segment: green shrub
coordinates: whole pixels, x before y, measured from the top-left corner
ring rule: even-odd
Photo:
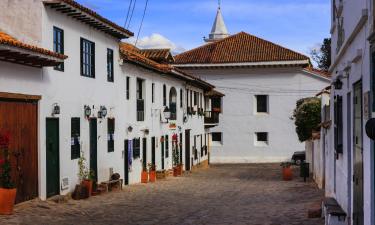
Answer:
[[[300,141],[303,142],[312,138],[312,131],[316,131],[320,130],[319,125],[321,122],[321,100],[318,98],[303,98],[305,99],[298,100],[296,104],[296,108],[294,111],[292,118],[295,122],[296,128],[296,132]]]

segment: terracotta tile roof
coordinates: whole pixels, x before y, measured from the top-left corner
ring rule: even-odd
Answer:
[[[316,75],[321,76],[327,78],[331,78],[331,74],[329,72],[313,68],[314,67],[308,67],[304,69],[304,70],[308,72],[313,73]]]
[[[205,96],[210,97],[223,97],[226,95],[216,90],[212,89],[212,90],[206,93],[205,92]]]
[[[233,35],[219,41],[207,44],[175,56],[175,64],[208,64],[231,63],[247,63],[262,62],[285,61],[291,61],[310,60],[307,56],[301,54],[268,41],[241,31],[240,33]]]
[[[45,0],[42,2],[46,5],[54,5],[56,6],[60,4],[64,3],[89,15],[93,17],[103,23],[122,33],[127,35],[128,36],[134,36],[134,33],[133,33],[128,30],[105,18],[89,8],[86,7],[73,0]],[[71,14],[79,20],[80,16],[74,15],[77,12],[72,12],[68,10],[67,11],[68,15]],[[97,26],[98,25],[94,22],[95,23],[91,23],[96,26],[100,29],[101,29],[101,26]],[[64,13],[64,11],[60,9],[60,12]],[[86,23],[90,24],[90,21]]]
[[[163,74],[168,74],[173,76],[179,79],[187,80],[196,84],[206,89],[210,89],[214,88],[214,86],[187,72],[177,68],[169,64],[164,64],[156,62],[153,60],[148,58],[142,53],[143,51],[128,43],[120,43],[120,54],[122,59],[136,64],[147,68]]]
[[[60,59],[65,59],[69,57],[46,49],[31,45],[24,43],[5,33],[0,31],[0,45],[4,45],[18,48],[31,51],[35,53],[37,53],[48,56],[54,57]]]
[[[120,49],[121,57],[125,60],[130,61],[134,63],[140,64],[161,73],[167,73],[171,70],[171,66],[170,66],[166,64],[161,64],[154,61],[148,58],[144,55],[142,54],[141,50],[130,44],[126,43],[120,43]]]
[[[170,50],[171,49],[143,49],[142,48],[141,53],[148,58],[161,63],[169,63],[174,62],[174,58],[171,53]]]

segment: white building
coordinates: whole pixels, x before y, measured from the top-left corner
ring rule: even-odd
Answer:
[[[220,113],[220,125],[212,129],[212,143],[211,161],[217,163],[244,163],[277,162],[289,160],[294,152],[304,150],[304,144],[299,142],[295,130],[294,122],[290,119],[298,99],[313,96],[329,84],[330,80],[318,72],[307,68],[310,64],[309,58],[296,52],[243,32],[227,37],[226,29],[219,7],[216,19],[207,44],[183,53],[176,56],[176,66],[193,73],[215,85],[219,91],[226,95],[221,102],[213,102],[220,109],[213,113]]]
[[[372,46],[374,27],[374,1],[368,0],[349,0],[345,1],[333,0],[332,5],[331,31],[332,37],[332,64],[329,70],[332,74],[333,86],[331,93],[331,109],[332,127],[327,130],[330,142],[326,157],[326,196],[335,200],[343,211],[341,218],[336,218],[331,215],[326,215],[327,224],[336,224],[371,225],[375,224],[374,195],[374,146],[372,141],[367,137],[364,124],[373,116],[373,75],[373,50]]]
[[[13,170],[13,178],[17,186],[17,203],[38,197],[44,199],[56,195],[65,195],[72,191],[78,182],[78,159],[82,150],[98,182],[109,180],[110,171],[120,174],[126,183],[140,183],[142,164],[154,162],[158,170],[172,168],[172,147],[176,145],[173,138],[175,133],[181,143],[182,161],[187,169],[202,163],[207,163],[208,155],[208,137],[203,115],[187,115],[186,91],[194,91],[196,109],[205,108],[204,94],[212,90],[213,86],[193,76],[165,64],[172,59],[168,50],[166,58],[151,60],[152,56],[134,53],[120,49],[121,40],[133,36],[131,32],[102,17],[93,11],[71,0],[37,1],[22,0],[18,1],[0,1],[0,133],[11,132],[11,149],[17,153],[12,156]],[[167,105],[176,119],[167,121],[162,115]],[[133,160],[126,159],[129,155]]]

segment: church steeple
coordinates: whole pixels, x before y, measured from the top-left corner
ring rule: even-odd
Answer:
[[[225,24],[224,21],[221,11],[221,1],[219,0],[217,12],[215,20],[210,34],[209,33],[209,38],[207,38],[203,39],[207,42],[213,42],[219,40],[220,40],[229,36],[229,34]]]

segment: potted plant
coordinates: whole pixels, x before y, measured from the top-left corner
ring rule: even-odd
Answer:
[[[95,173],[87,167],[86,163],[86,159],[84,156],[84,152],[81,152],[81,155],[78,161],[79,171],[78,175],[81,185],[86,188],[88,193],[88,197],[90,197],[92,195],[93,185],[93,181],[95,177]]]
[[[142,169],[141,176],[141,183],[148,183],[148,174],[147,167],[143,167]]]
[[[179,151],[177,150],[177,135],[175,134],[176,135],[172,136],[173,144],[173,148],[172,152],[173,158],[173,176],[177,176],[181,175],[181,170],[180,163],[179,159],[180,159],[179,155]],[[175,139],[174,136],[175,136],[176,136]]]
[[[13,214],[13,210],[15,202],[16,196],[17,191],[11,179],[11,167],[9,149],[10,136],[8,132],[7,134],[0,134],[0,215],[9,215]]]
[[[156,166],[154,164],[150,163],[148,165],[148,170],[149,174],[148,172],[149,178],[149,182],[155,182],[156,180]]]
[[[288,181],[292,180],[293,177],[291,165],[293,164],[290,162],[284,162],[282,163],[281,163],[283,178],[284,181]]]

